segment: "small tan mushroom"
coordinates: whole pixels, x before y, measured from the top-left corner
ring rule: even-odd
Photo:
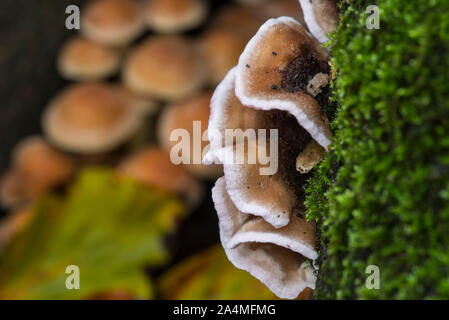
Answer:
[[[135,133],[141,126],[143,117],[140,112],[126,103],[110,85],[99,83],[85,83],[72,86],[66,89],[50,102],[42,117],[42,127],[49,140],[60,148],[71,152],[85,154],[105,153],[121,145]]]
[[[216,86],[225,77],[229,70],[237,64],[241,53],[245,47],[247,40],[238,33],[222,27],[215,27],[205,32],[200,39],[200,49],[203,56],[204,57],[208,67],[208,75],[211,85]]]
[[[207,131],[210,113],[209,105],[211,96],[211,93],[204,93],[176,103],[164,108],[158,126],[158,135],[159,143],[166,152],[171,153],[176,144],[187,144],[186,148],[189,150],[189,154],[182,153],[181,157],[186,168],[194,175],[200,178],[211,179],[217,179],[222,173],[222,167],[217,165],[208,166],[201,164],[203,152],[208,144]],[[189,136],[189,141],[172,141],[171,136],[174,130],[184,130]],[[197,133],[195,126],[199,127]],[[203,140],[203,134],[207,138]]]
[[[299,0],[304,14],[304,18],[308,28],[312,34],[316,39],[322,43],[329,41],[327,35],[335,31],[337,27],[339,18],[338,15],[337,0]]]
[[[264,21],[264,19],[260,17],[254,9],[248,6],[230,5],[222,8],[212,20],[212,27],[216,27],[225,28],[234,32],[238,34],[245,39],[249,40],[257,31]]]
[[[86,81],[101,80],[110,76],[118,71],[120,63],[120,54],[118,50],[110,48],[81,37],[76,37],[69,40],[64,46],[58,58],[58,68],[61,75],[67,79],[77,81]]]
[[[0,187],[0,196],[2,204],[7,207],[14,207],[20,204],[26,203],[34,200],[53,187],[66,182],[72,175],[74,171],[72,160],[48,144],[44,139],[39,136],[31,136],[17,145],[13,152],[12,161],[12,167],[2,179]]]
[[[155,36],[149,38],[132,51],[127,60],[123,72],[123,78],[125,85],[134,91],[140,94],[157,98],[164,100],[175,100],[193,94],[201,89],[205,81],[205,66],[199,54],[192,44],[186,38],[174,36]]]
[[[207,16],[208,7],[206,2],[203,0],[145,0],[145,19],[150,28],[161,33],[175,33],[193,29],[203,23]]]
[[[119,95],[124,99],[125,103],[131,107],[139,111],[143,116],[150,115],[154,114],[158,109],[158,104],[155,100],[150,97],[141,95],[135,92],[123,85],[115,85],[115,89]]]
[[[130,43],[144,31],[145,26],[141,7],[137,1],[133,0],[92,0],[84,10],[81,21],[81,32],[85,36],[93,41],[106,45],[115,46],[122,46]]]
[[[25,202],[28,200],[26,193],[22,184],[21,178],[19,174],[15,171],[10,169],[4,173],[0,180],[0,202],[3,208],[12,208]]]
[[[259,9],[262,16],[265,20],[271,18],[277,18],[283,16],[288,16],[294,18],[304,26],[306,26],[302,9],[300,5],[298,0],[277,0],[273,1],[269,1],[257,7]]]
[[[247,271],[262,282],[280,298],[294,299],[307,287],[314,289],[316,280],[313,267],[306,262],[304,258],[317,259],[317,254],[315,247],[315,225],[299,217],[294,217],[288,225],[277,229],[260,218],[239,211],[227,193],[225,178],[219,178],[211,192],[219,219],[220,239],[229,259],[236,267]]]
[[[187,207],[191,209],[197,206],[201,200],[203,193],[203,186],[193,177],[189,173],[183,165],[176,165],[172,163],[169,154],[154,146],[148,146],[130,156],[119,165],[118,171],[124,175],[129,176],[148,185],[154,186],[176,194],[180,196],[185,200]]]
[[[304,174],[310,172],[314,167],[317,164],[321,161],[325,154],[325,150],[317,142],[313,140],[308,144],[305,148],[298,156],[296,160],[296,167],[299,172]]]

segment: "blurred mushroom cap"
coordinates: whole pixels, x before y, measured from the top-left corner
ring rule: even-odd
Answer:
[[[221,9],[215,16],[212,20],[212,27],[216,27],[225,28],[232,31],[236,33],[242,37],[247,41],[256,33],[259,27],[263,24],[264,20],[257,14],[257,10],[253,8],[246,6],[233,5],[229,5]]]
[[[277,18],[283,16],[288,16],[294,18],[304,26],[306,26],[302,9],[300,5],[298,0],[275,0],[273,1],[264,2],[262,5],[257,6],[260,13],[264,19]]]
[[[201,36],[200,43],[200,50],[207,64],[209,81],[215,86],[225,77],[228,71],[238,63],[239,56],[245,47],[248,39],[246,39],[236,32],[222,27],[216,27],[207,31]]]
[[[118,166],[118,171],[123,174],[131,177],[148,185],[154,186],[176,194],[182,197],[190,209],[196,207],[201,200],[203,195],[203,187],[195,178],[190,175],[183,165],[176,165],[172,163],[169,154],[154,146],[149,146],[131,155]]]
[[[126,86],[138,93],[165,100],[172,100],[181,98],[195,93],[203,86],[206,74],[204,64],[199,54],[192,44],[185,38],[174,36],[155,36],[149,38],[132,51],[125,64],[123,72],[123,78]]]
[[[67,79],[77,81],[84,81],[101,80],[110,76],[118,70],[120,63],[120,54],[118,50],[106,47],[102,45],[81,37],[76,37],[69,40],[64,46],[58,58],[58,68],[61,75]]]
[[[145,13],[145,19],[150,28],[161,33],[173,33],[180,32],[192,29],[203,23],[207,16],[207,3],[202,0],[146,0]]]
[[[170,153],[175,145],[188,143],[186,147],[190,150],[189,154],[181,154],[185,166],[194,176],[206,179],[216,179],[222,174],[222,170],[221,166],[215,165],[208,166],[201,164],[202,158],[202,151],[208,146],[208,140],[202,140],[203,136],[207,130],[210,113],[209,102],[210,104],[211,93],[204,93],[173,104],[164,108],[158,124],[158,135],[159,143],[166,152]],[[171,141],[171,133],[177,129],[186,130],[190,137],[189,141]],[[195,137],[198,133],[200,135],[197,138],[200,142],[198,150],[194,150],[192,147],[196,146]],[[196,125],[200,125],[201,132],[195,132],[194,121],[197,121]],[[196,156],[199,163],[193,163]],[[195,155],[192,153],[201,151],[201,153]]]
[[[87,38],[105,45],[118,46],[126,45],[131,42],[144,31],[144,21],[140,4],[134,0],[93,0],[84,8],[81,21],[82,24],[81,31]]]
[[[320,106],[315,98],[306,93],[308,83],[316,73],[329,73],[329,67],[327,62],[328,56],[326,49],[322,48],[316,40],[308,34],[306,30],[296,21],[288,16],[275,19],[270,19],[263,25],[247,45],[240,58],[236,73],[236,95],[243,104],[262,110],[268,110],[277,109],[286,111],[293,115],[301,126],[306,129],[315,140],[326,149],[330,143],[331,133],[326,115],[320,111]]]
[[[0,183],[0,197],[2,204],[6,207],[11,207],[32,201],[48,190],[69,180],[75,170],[74,165],[70,158],[65,155],[51,146],[40,136],[31,136],[20,142],[13,150],[11,167],[4,176]]]
[[[115,88],[116,92],[124,99],[125,103],[140,112],[143,116],[150,115],[154,114],[158,109],[158,103],[153,98],[139,94],[130,89],[123,85],[116,85]]]
[[[14,170],[10,169],[3,174],[0,180],[0,202],[3,208],[13,208],[28,201],[28,198],[25,191],[19,174]]]
[[[141,126],[142,120],[141,113],[127,104],[109,85],[100,83],[84,83],[71,86],[59,94],[47,107],[42,118],[42,127],[49,140],[59,147],[70,152],[87,154],[108,152],[125,142]]]
[[[316,0],[312,1],[308,0],[299,0],[303,11],[304,17],[306,23],[308,28],[315,38],[321,43],[327,42],[329,40],[327,36],[328,34],[333,32],[336,30],[338,23],[338,15],[337,0]]]
[[[4,218],[0,222],[0,252],[16,235],[28,225],[32,218],[33,211],[31,206],[23,206],[11,212]]]
[[[317,254],[315,247],[315,225],[297,216],[286,226],[278,229],[267,223],[263,219],[240,212],[234,205],[227,193],[225,178],[219,178],[212,191],[212,195],[219,219],[220,239],[229,259],[236,267],[247,271],[262,282],[280,298],[294,299],[307,287],[314,289],[316,281],[313,268],[304,259],[317,259]]]

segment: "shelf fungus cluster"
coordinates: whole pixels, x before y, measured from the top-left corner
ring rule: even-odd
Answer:
[[[315,279],[313,260],[317,258],[315,246],[315,225],[305,219],[304,186],[314,167],[321,159],[330,144],[331,134],[326,113],[329,92],[330,70],[328,62],[328,51],[295,20],[288,17],[267,20],[250,41],[240,57],[238,65],[231,70],[215,91],[211,101],[211,112],[208,131],[211,148],[204,157],[204,163],[223,164],[224,177],[218,179],[212,193],[218,216],[221,240],[230,261],[237,267],[248,271],[281,298],[295,299],[306,287],[314,289]],[[244,139],[229,139],[228,130],[245,133]],[[251,135],[251,131],[266,133]]]

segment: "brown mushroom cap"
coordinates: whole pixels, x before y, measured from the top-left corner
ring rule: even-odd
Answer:
[[[106,47],[102,45],[81,37],[76,37],[69,40],[64,46],[58,58],[58,68],[61,75],[69,80],[82,81],[100,80],[108,77],[115,73],[118,69],[120,64],[120,54],[118,50]]]
[[[327,62],[328,56],[326,49],[322,48],[316,40],[312,38],[298,22],[289,17],[268,20],[250,41],[241,55],[236,73],[236,95],[244,105],[252,106],[262,110],[268,110],[277,109],[287,111],[295,117],[300,125],[306,129],[315,140],[325,148],[330,144],[331,133],[326,115],[321,110],[317,99],[306,92],[308,83],[318,73],[329,73],[329,67]]]
[[[180,32],[192,29],[200,25],[207,18],[207,3],[202,0],[146,0],[145,17],[146,21],[150,28],[158,32],[165,33],[171,33]]]
[[[45,111],[42,118],[42,126],[48,139],[59,147],[68,151],[87,154],[107,152],[125,142],[141,125],[142,120],[141,113],[125,103],[110,85],[98,83],[85,83],[71,86],[54,98]]]
[[[3,174],[0,180],[0,202],[3,208],[13,208],[27,201],[27,196],[22,183],[20,175],[14,170],[10,169]]]
[[[147,96],[141,95],[135,92],[123,85],[116,85],[115,88],[116,91],[124,100],[126,104],[140,112],[145,116],[154,114],[158,109],[158,102],[153,99]]]
[[[338,15],[337,0],[316,0],[312,1],[308,0],[299,0],[304,14],[304,18],[308,28],[312,34],[319,42],[323,43],[329,41],[327,34],[334,32],[336,30],[338,23]]]
[[[24,229],[31,220],[33,211],[31,206],[25,206],[21,207],[14,211],[9,213],[7,216],[0,221],[0,251],[6,246],[9,241],[17,235],[20,231]]]
[[[306,26],[302,9],[300,5],[298,0],[277,0],[273,1],[269,1],[258,6],[258,8],[262,16],[265,20],[271,18],[277,18],[283,16],[288,16],[294,18],[304,26]]]
[[[194,121],[199,121],[201,124],[201,133],[200,140],[206,130],[207,131],[210,113],[209,103],[211,97],[211,93],[204,93],[180,102],[176,103],[164,108],[163,112],[159,121],[158,128],[158,135],[159,143],[166,152],[170,153],[173,147],[177,144],[182,142],[176,141],[170,141],[170,137],[173,130],[178,129],[184,129],[190,134],[189,149],[194,145]],[[213,179],[217,178],[222,174],[222,170],[221,166],[214,165],[208,166],[201,164],[193,164],[193,154],[194,150],[191,150],[189,155],[182,154],[183,162],[188,170],[194,175],[200,178]],[[208,145],[208,141],[201,141],[201,150],[205,150],[206,146]],[[199,161],[203,160],[201,154],[200,157]],[[190,162],[190,164],[185,163]]]
[[[185,200],[189,208],[195,207],[201,199],[203,190],[201,184],[194,178],[188,172],[183,165],[174,165],[171,161],[170,156],[162,150],[154,146],[149,146],[133,154],[119,165],[118,171],[123,174],[134,178],[146,184],[154,186],[179,195]]]
[[[230,5],[223,8],[219,11],[217,15],[213,18],[212,22],[212,26],[215,27],[225,28],[230,30],[238,34],[245,39],[249,40],[257,31],[264,21],[257,13],[253,8],[245,6],[234,5]]]
[[[90,2],[84,10],[81,21],[82,24],[81,31],[86,37],[92,40],[106,45],[117,46],[125,45],[133,41],[140,33],[144,31],[144,22],[141,8],[138,2],[134,0],[95,0]]]
[[[14,207],[19,204],[28,202],[34,200],[42,194],[52,188],[67,181],[72,175],[74,171],[74,166],[70,158],[60,152],[51,146],[40,136],[31,136],[22,141],[15,147],[12,157],[12,167],[5,175],[2,180],[0,190],[2,204],[7,207]]]
[[[200,42],[200,50],[207,64],[208,68],[209,81],[215,86],[225,77],[228,71],[238,63],[239,56],[245,47],[248,39],[246,39],[234,31],[232,31],[228,28],[216,27],[205,32],[202,36]]]
[[[192,44],[185,38],[173,36],[157,36],[149,38],[131,52],[125,64],[123,75],[124,83],[132,90],[143,95],[147,95],[166,100],[172,100],[184,97],[192,94],[196,92],[202,87],[205,77],[205,66],[200,56]]]
[[[38,196],[51,187],[68,180],[74,171],[74,167],[72,161],[66,156],[51,146],[40,136],[32,136],[22,141],[15,149],[13,153],[13,164],[16,171],[25,179],[24,183],[28,191],[31,196]]]

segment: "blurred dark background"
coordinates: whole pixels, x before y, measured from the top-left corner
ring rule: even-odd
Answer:
[[[76,30],[66,30],[65,23],[67,16],[65,10],[68,5],[78,5],[82,8],[87,0],[41,0],[37,1],[23,0],[1,0],[0,5],[0,154],[0,172],[3,172],[9,163],[11,151],[18,141],[31,134],[40,133],[40,115],[51,97],[60,91],[68,82],[59,76],[56,69],[56,58],[59,49],[66,39],[76,34]],[[183,245],[178,247],[173,264],[191,254],[218,242],[218,222],[210,195],[210,188],[214,185],[210,182],[207,186],[207,195],[200,208],[195,211],[185,223],[177,237],[183,240]],[[212,13],[225,4],[232,2],[225,0],[210,1]],[[194,34],[203,31],[199,29],[188,32]],[[5,215],[5,211],[0,211],[0,217]],[[141,37],[148,36],[148,32]]]

